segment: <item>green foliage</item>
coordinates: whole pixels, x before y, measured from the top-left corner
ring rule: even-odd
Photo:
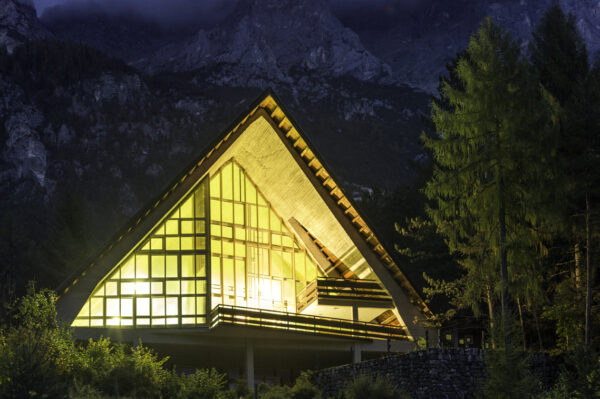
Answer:
[[[435,163],[432,177],[424,192],[435,204],[427,210],[438,229],[446,238],[449,248],[459,256],[459,262],[466,272],[455,287],[438,287],[460,292],[454,303],[464,306],[470,305],[478,315],[480,303],[487,302],[491,320],[493,304],[497,297],[501,297],[501,313],[507,323],[509,315],[509,294],[515,295],[517,286],[538,289],[538,285],[519,282],[537,279],[534,266],[538,241],[533,228],[540,218],[535,205],[548,200],[538,188],[549,183],[544,166],[553,147],[545,139],[553,132],[550,117],[550,108],[534,83],[528,64],[521,54],[520,47],[503,29],[488,18],[483,21],[477,34],[473,36],[465,53],[459,57],[452,78],[442,82],[441,98],[433,102],[432,118],[438,135],[423,138],[425,147],[431,150]]]
[[[321,391],[311,382],[312,374],[309,372],[303,372],[296,380],[293,386],[269,386],[265,384],[259,385],[258,389],[259,397],[262,399],[322,399]]]
[[[343,398],[348,399],[409,399],[408,395],[391,384],[388,380],[381,376],[374,379],[371,377],[366,375],[362,375],[350,382],[342,392]]]
[[[290,397],[293,399],[321,399],[321,391],[311,382],[312,374],[309,372],[303,372],[296,380],[294,385],[290,391]]]
[[[0,331],[0,397],[7,398],[32,398],[36,397],[57,398],[65,398],[68,394],[68,388],[69,374],[72,369],[73,342],[65,328],[59,328],[56,323],[55,296],[53,292],[46,290],[37,292],[31,287],[28,295],[18,300],[13,308],[14,312],[9,322],[9,326],[4,330]]]
[[[186,397],[192,399],[211,399],[226,398],[227,393],[224,390],[226,386],[226,378],[225,374],[218,373],[214,368],[210,370],[197,370],[192,374],[184,378],[184,389],[186,393]]]
[[[564,363],[562,367],[558,385],[570,393],[570,397],[583,399],[600,397],[600,356],[595,351],[586,351],[584,347],[579,346],[567,354],[564,358]]]
[[[520,346],[518,340],[512,340],[508,351],[502,340],[497,340],[497,345],[496,349],[485,353],[485,360],[488,377],[486,378],[479,394],[488,399],[518,399],[533,398],[536,393],[539,392],[539,382],[535,376],[531,373],[529,354],[520,350]],[[501,321],[497,321],[494,329],[493,334],[504,335],[502,331],[504,327]],[[516,337],[517,335],[512,331],[510,335]],[[513,328],[516,326],[512,325],[507,328]]]

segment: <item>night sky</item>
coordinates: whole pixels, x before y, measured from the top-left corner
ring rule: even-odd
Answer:
[[[159,23],[164,26],[195,24],[206,26],[216,23],[232,10],[237,0],[108,0],[21,0],[24,2],[33,3],[39,16],[43,15],[44,11],[54,6],[65,5],[77,12],[95,9],[101,9],[115,14],[126,13],[132,13],[137,14]],[[394,24],[397,20],[397,14],[415,8],[428,0],[327,0],[330,4],[332,9],[344,24],[355,29],[384,29]]]

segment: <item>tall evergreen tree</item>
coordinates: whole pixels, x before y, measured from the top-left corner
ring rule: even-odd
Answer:
[[[535,219],[531,210],[537,186],[541,183],[543,146],[545,109],[526,62],[521,55],[519,44],[489,18],[483,21],[478,33],[472,37],[465,55],[459,59],[455,72],[463,87],[454,87],[445,81],[441,92],[443,103],[434,102],[432,115],[439,137],[424,138],[425,146],[432,151],[436,163],[433,175],[425,190],[428,197],[437,203],[429,212],[434,221],[446,236],[451,249],[460,252],[474,260],[489,257],[501,277],[495,289],[500,292],[502,324],[505,332],[503,345],[509,349],[512,337],[508,333],[512,318],[509,303],[509,288],[511,277],[519,266],[514,255],[523,245],[527,221]],[[467,253],[480,247],[481,253]]]
[[[565,15],[559,6],[555,5],[548,10],[534,33],[530,49],[532,63],[545,90],[556,99],[560,124],[556,160],[554,164],[554,171],[565,184],[554,185],[556,197],[565,199],[569,205],[562,210],[554,210],[562,216],[563,233],[574,249],[574,269],[571,277],[574,281],[574,296],[570,307],[556,301],[552,306],[558,308],[546,312],[559,320],[563,317],[556,311],[561,308],[568,312],[579,306],[584,274],[586,281],[585,330],[583,336],[585,344],[589,347],[591,330],[592,241],[591,237],[593,227],[590,219],[598,192],[597,188],[600,181],[598,154],[600,122],[598,107],[600,92],[597,70],[590,72],[587,53],[583,39],[578,33],[573,15]],[[586,249],[586,272],[583,273],[581,248],[584,241]],[[567,292],[566,287],[559,287],[561,294]],[[568,319],[571,315],[564,315]]]

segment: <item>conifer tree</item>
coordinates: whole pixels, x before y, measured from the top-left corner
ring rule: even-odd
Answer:
[[[587,53],[583,38],[578,34],[573,15],[566,16],[559,6],[555,5],[546,12],[535,32],[530,48],[532,63],[545,90],[556,99],[560,124],[557,138],[558,145],[553,171],[564,184],[554,185],[556,198],[568,201],[567,212],[557,216],[562,216],[563,233],[567,238],[575,237],[573,242],[575,267],[573,277],[575,288],[574,306],[577,307],[580,300],[581,282],[584,274],[581,269],[581,243],[585,241],[586,253],[586,293],[584,343],[589,347],[591,331],[592,238],[592,224],[590,220],[600,180],[598,169],[600,165],[598,158],[599,148],[600,118],[598,110],[600,91],[597,68],[590,72]],[[552,306],[571,312],[569,306],[557,303]],[[548,314],[553,314],[560,319],[562,317],[553,310],[549,310]],[[568,319],[572,315],[564,315]]]
[[[446,235],[451,250],[460,252],[474,260],[488,258],[494,267],[488,274],[499,273],[499,282],[495,288],[500,294],[504,345],[507,350],[511,343],[509,331],[512,318],[509,305],[509,288],[511,277],[519,266],[514,251],[530,243],[526,239],[523,245],[527,222],[535,219],[530,205],[534,201],[537,186],[543,183],[541,161],[545,129],[545,108],[527,64],[521,55],[519,44],[489,18],[483,21],[478,33],[472,37],[465,55],[459,59],[455,72],[463,87],[457,87],[445,82],[441,91],[443,104],[434,101],[432,115],[439,137],[424,138],[425,146],[431,150],[436,164],[432,178],[425,191],[430,199],[435,200],[436,206],[430,209],[430,214],[437,226]]]

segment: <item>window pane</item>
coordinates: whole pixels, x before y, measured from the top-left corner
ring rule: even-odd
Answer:
[[[178,280],[175,280],[171,281],[166,281],[166,294],[169,295],[179,295],[180,291],[180,281]]]
[[[195,297],[183,297],[181,298],[182,302],[182,315],[194,315],[195,313]]]
[[[178,277],[178,273],[177,256],[175,255],[167,255],[166,258],[166,277],[172,278],[174,277]]]
[[[181,258],[181,269],[182,277],[194,277],[195,275],[195,271],[194,262],[195,256],[193,255],[182,255]]]
[[[91,301],[91,316],[94,317],[104,316],[104,299],[102,298],[92,298]]]
[[[181,282],[181,294],[186,295],[186,294],[193,295],[195,294],[195,281],[193,280],[184,280],[182,281]]]
[[[178,303],[178,298],[176,297],[167,297],[166,300],[166,312],[167,316],[175,316],[179,314]]]
[[[154,297],[151,299],[152,303],[152,315],[155,316],[164,316],[165,314],[165,299],[161,297]]]
[[[149,316],[150,314],[150,299],[148,298],[137,298],[136,301],[136,314],[139,316]]]
[[[136,278],[148,278],[148,255],[143,254],[145,255],[137,255],[135,256],[136,262]]]
[[[152,278],[163,278],[165,275],[165,267],[164,269],[165,261],[165,256],[163,255],[152,255],[151,258],[152,274]]]
[[[124,317],[132,317],[133,315],[133,299],[129,298],[125,298],[121,299],[121,316]]]
[[[193,208],[194,204],[193,203],[193,196],[192,196],[184,202],[180,209],[180,217],[183,218],[192,218],[194,217]]]
[[[109,316],[119,316],[120,314],[120,300],[116,298],[108,298],[106,301],[106,307],[107,307],[106,311],[106,315]]]

